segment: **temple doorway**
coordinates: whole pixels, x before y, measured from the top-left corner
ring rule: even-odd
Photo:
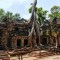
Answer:
[[[47,45],[47,38],[46,37],[42,37],[42,43],[43,45]]]
[[[24,39],[24,46],[27,46],[28,44],[28,39]]]
[[[36,44],[39,45],[39,38],[36,38]]]
[[[17,39],[17,47],[21,47],[21,39]]]
[[[12,47],[12,38],[10,36],[7,41],[7,47],[10,48]]]

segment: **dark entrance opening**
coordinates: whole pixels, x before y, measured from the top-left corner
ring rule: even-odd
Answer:
[[[7,41],[7,46],[9,49],[12,48],[12,38],[10,36]]]
[[[2,39],[0,37],[0,44],[1,46],[1,41]]]
[[[27,46],[28,44],[28,39],[24,39],[24,46]]]
[[[39,38],[36,38],[36,44],[39,45]]]
[[[17,47],[21,47],[21,39],[18,39],[17,42]]]
[[[56,43],[55,38],[53,40],[54,43]]]
[[[42,39],[42,45],[47,45],[47,39],[48,38],[44,37]]]

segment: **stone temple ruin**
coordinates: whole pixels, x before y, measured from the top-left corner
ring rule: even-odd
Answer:
[[[11,21],[8,19],[8,21],[2,22],[0,22],[0,49],[7,49],[5,48],[9,49],[22,48],[20,47],[28,46],[35,47],[37,45],[45,45],[43,46],[47,45],[45,46],[52,44],[50,45],[54,45],[57,46],[55,47],[60,46],[60,20],[58,19],[56,19],[56,24],[52,21],[53,22],[46,20],[45,20],[43,24],[40,26],[39,25],[36,21],[36,10],[35,9],[37,2],[38,1],[34,0],[34,2],[32,8],[32,13],[30,19],[30,21],[28,21],[24,19]]]

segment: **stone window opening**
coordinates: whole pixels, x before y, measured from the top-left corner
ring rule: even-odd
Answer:
[[[17,39],[17,48],[20,48],[21,46],[21,39]]]

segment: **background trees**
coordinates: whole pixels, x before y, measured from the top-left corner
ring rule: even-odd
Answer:
[[[17,13],[13,16],[13,20],[20,20],[20,18],[21,18],[19,13]]]
[[[50,11],[52,12],[48,15],[50,19],[52,19],[56,17],[56,18],[60,18],[60,6],[53,6]]]
[[[2,19],[5,14],[4,10],[2,9],[0,9],[0,21],[2,21]]]
[[[12,12],[8,11],[6,12],[2,9],[0,9],[0,21],[12,20],[20,20],[20,14],[19,13],[13,14]]]
[[[36,19],[39,24],[41,25],[44,21],[46,19],[46,15],[48,11],[47,10],[43,10],[43,8],[41,6],[40,8],[36,7],[36,18],[38,19]],[[29,8],[29,13],[32,13],[32,7]]]
[[[36,19],[39,24],[41,25],[44,21],[45,19],[46,21],[46,16],[48,16],[49,20],[54,20],[54,18],[60,18],[60,6],[53,6],[50,10],[51,13],[50,14],[47,10],[43,10],[43,8],[41,6],[40,8],[36,7],[36,15],[37,19]],[[32,7],[29,8],[29,13],[32,13]],[[49,13],[48,15],[46,14]]]
[[[43,10],[43,8],[37,8],[37,19],[40,24],[41,25],[44,21],[46,18],[47,13],[48,11],[47,10]]]
[[[13,14],[12,12],[8,11],[6,12],[2,9],[0,9],[0,21],[5,21],[9,19],[12,20],[20,20],[20,18],[21,18],[19,13]],[[48,10],[47,12],[47,10],[43,10],[43,8],[41,7],[36,7],[36,18],[37,16],[36,21],[41,25],[43,23],[46,18]],[[48,19],[49,17],[51,21],[52,20],[56,17],[56,18],[60,18],[60,6],[54,6],[50,9],[51,13],[48,14]],[[29,13],[32,13],[32,7],[29,8]]]

